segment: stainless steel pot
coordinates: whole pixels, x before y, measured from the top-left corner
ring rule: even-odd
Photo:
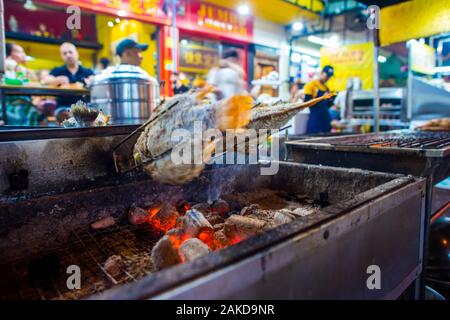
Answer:
[[[91,87],[91,103],[97,104],[104,112],[111,115],[111,122],[114,124],[134,124],[141,123],[150,117],[152,111],[159,104],[159,85],[157,81],[140,68],[132,65],[118,65],[120,66],[111,67],[95,77],[94,81]]]

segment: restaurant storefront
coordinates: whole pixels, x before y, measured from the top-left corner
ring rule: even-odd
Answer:
[[[115,48],[120,41],[126,38],[130,38],[138,42],[149,44],[149,49],[143,53],[143,61],[142,68],[152,76],[159,79],[164,70],[164,65],[159,61],[165,61],[164,52],[164,44],[168,42],[161,40],[167,32],[165,28],[169,22],[167,13],[163,9],[163,1],[132,1],[126,0],[114,1],[80,0],[76,1],[56,0],[45,0],[35,1],[32,8],[25,6],[23,0],[5,2],[6,37],[8,42],[13,42],[21,45],[30,58],[27,65],[32,70],[38,72],[42,70],[49,70],[62,64],[59,51],[59,45],[66,41],[71,42],[76,45],[80,54],[80,61],[86,68],[97,69],[100,58],[107,58],[112,66],[120,62],[115,53]],[[81,8],[80,29],[69,30],[65,24],[70,14],[65,11],[70,4]]]
[[[239,56],[240,64],[246,72],[246,80],[248,80],[249,62],[249,46],[253,39],[253,17],[240,15],[237,12],[211,4],[189,0],[184,2],[184,9],[177,12],[177,26],[179,29],[179,39],[178,44],[179,60],[178,71],[184,73],[192,86],[200,86],[204,84],[208,71],[217,64],[223,53],[230,50],[236,51]]]

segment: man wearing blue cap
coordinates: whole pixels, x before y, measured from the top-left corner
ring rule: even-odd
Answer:
[[[135,41],[131,39],[125,39],[118,44],[116,48],[116,54],[121,58],[121,64],[127,64],[136,66],[140,67],[142,63],[143,58],[142,56],[142,52],[148,50],[148,44],[140,44]]]
[[[331,117],[329,109],[333,104],[332,100],[328,99],[321,102],[310,108],[310,113],[307,125],[307,134],[325,133],[331,131]],[[324,66],[318,78],[307,83],[304,85],[305,102],[318,97],[322,96],[330,91],[326,85],[326,82],[333,76],[334,72],[333,67],[326,65],[328,66]]]

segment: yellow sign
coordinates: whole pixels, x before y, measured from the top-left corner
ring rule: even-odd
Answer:
[[[349,45],[338,48],[327,48],[323,47],[321,51],[321,66],[330,65],[334,68],[334,76],[328,81],[327,86],[332,90],[342,91],[346,89],[347,81],[351,78],[357,77],[361,80],[363,89],[372,89],[373,85],[373,61],[374,49],[372,41],[367,43]]]
[[[413,40],[415,41],[411,41],[410,48],[411,70],[417,72],[428,74],[434,74],[434,68],[436,64],[435,56],[435,52],[433,48],[427,45],[419,43],[420,42]]]
[[[448,1],[442,0],[413,0],[390,6],[381,9],[380,20],[380,41],[382,46],[388,45],[394,43],[447,32],[450,32],[450,6]]]

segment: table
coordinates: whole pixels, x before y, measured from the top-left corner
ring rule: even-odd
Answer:
[[[25,85],[21,86],[15,85],[8,85],[0,84],[0,110],[2,110],[3,118],[4,123],[7,124],[7,117],[5,97],[8,96],[68,96],[90,96],[90,91],[84,88],[65,88],[48,86],[32,85]]]

